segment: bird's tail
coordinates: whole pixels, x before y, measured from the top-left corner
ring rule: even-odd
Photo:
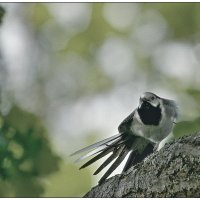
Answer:
[[[80,169],[84,168],[90,165],[96,161],[110,153],[112,153],[100,166],[94,173],[94,175],[96,175],[110,163],[114,160],[115,160],[113,163],[100,180],[99,183],[101,184],[121,163],[130,151],[132,151],[126,164],[123,171],[125,171],[133,165],[139,162],[150,153],[153,151],[153,145],[151,145],[148,141],[148,145],[147,146],[146,140],[140,137],[125,133],[122,133],[115,135],[106,139],[89,146],[73,153],[72,155],[74,155],[88,151],[90,152],[76,160],[76,162],[78,162],[82,160],[91,156],[95,156],[93,158],[80,167]],[[145,140],[144,150],[143,148],[142,151],[138,150],[138,146],[137,142],[143,142],[143,140]],[[139,139],[140,141],[137,140]]]

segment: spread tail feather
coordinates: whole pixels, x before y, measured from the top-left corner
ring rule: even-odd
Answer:
[[[122,148],[119,147],[119,148],[113,150],[113,152],[110,157],[107,158],[106,161],[104,161],[102,165],[94,172],[94,175],[98,174],[98,173],[110,163],[119,155],[122,149]]]
[[[98,174],[103,169],[114,160],[115,160],[100,180],[99,183],[100,184],[118,167],[130,151],[132,151],[124,168],[123,171],[127,171],[127,169],[141,161],[149,154],[153,152],[153,144],[149,143],[150,142],[145,139],[128,133],[129,132],[124,132],[108,138],[89,146],[78,151],[77,151],[71,155],[73,155],[87,151],[89,152],[85,155],[79,158],[77,161],[80,161],[91,156],[96,155],[80,167],[80,169],[84,168],[90,165],[96,161],[109,154],[110,153],[112,153],[94,173],[94,175]],[[138,148],[140,144],[142,148]]]
[[[120,137],[121,137],[122,134],[120,133],[116,135],[115,135],[103,140],[91,145],[77,151],[70,155],[72,156],[83,152],[91,150],[102,145],[106,145],[104,144],[109,143],[114,140],[115,140]]]
[[[115,145],[122,141],[122,134],[120,138],[119,137],[115,137],[117,138],[110,140],[112,141],[107,141],[106,143],[102,143],[99,147],[98,144],[95,149],[89,152],[85,155],[76,160],[75,162],[78,162],[83,160],[98,153],[104,152],[105,150],[110,149],[112,149],[110,148],[115,146],[113,145]],[[103,156],[107,155],[105,154],[106,155],[102,155],[99,159]]]
[[[112,148],[106,147],[108,148],[104,149],[104,151],[103,151],[96,156],[91,159],[83,165],[79,168],[81,169],[84,168],[90,165],[101,158],[105,156],[109,153],[112,152],[114,147]]]
[[[103,183],[108,176],[119,166],[126,156],[128,154],[129,150],[125,145],[122,149],[122,150],[119,155],[115,161],[111,166],[102,177],[99,181],[99,184]]]

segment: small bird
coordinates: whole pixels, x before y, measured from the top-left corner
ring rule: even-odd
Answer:
[[[123,170],[123,172],[128,170],[132,166],[140,162],[152,152],[156,146],[158,151],[169,141],[173,138],[173,128],[178,116],[178,108],[176,102],[168,99],[162,98],[150,92],[146,92],[139,98],[139,106],[126,118],[121,123],[118,128],[119,134],[113,136],[91,145],[73,153],[72,156],[84,152],[90,152],[78,159],[77,162],[94,155],[94,157],[80,167],[80,169],[84,168],[90,165],[96,161],[110,153],[112,153],[94,173],[95,176],[97,174],[115,159],[113,163],[99,181],[99,184],[103,183],[108,176],[117,168],[127,155],[130,151],[130,154]]]

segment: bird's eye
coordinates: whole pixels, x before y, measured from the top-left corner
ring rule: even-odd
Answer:
[[[151,100],[154,100],[156,98],[153,96],[152,95]]]

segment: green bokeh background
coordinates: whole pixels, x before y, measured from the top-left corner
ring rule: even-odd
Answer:
[[[77,129],[64,132],[66,140],[54,138],[59,137],[48,121],[50,118],[56,125],[56,113],[61,106],[74,107],[76,102],[84,100],[89,102],[93,98],[100,98],[107,94],[113,95],[118,88],[125,88],[126,96],[122,96],[123,92],[118,94],[118,101],[132,103],[122,108],[127,111],[137,106],[130,99],[144,90],[161,91],[174,97],[180,104],[180,118],[174,130],[176,137],[194,133],[200,130],[200,69],[199,65],[200,47],[200,3],[194,3],[61,3],[2,3],[0,9],[1,34],[8,26],[12,27],[15,20],[21,25],[17,28],[29,36],[24,38],[23,43],[30,43],[31,54],[28,50],[23,59],[28,62],[24,76],[26,81],[18,87],[12,67],[8,60],[13,59],[3,53],[7,43],[1,46],[0,70],[1,104],[0,127],[0,197],[81,197],[96,183],[92,176],[93,167],[79,171],[78,164],[74,164],[69,156],[76,147],[81,147],[92,143],[101,138],[102,130],[94,129],[89,131],[83,130],[82,135],[74,134],[78,128],[80,120],[78,114],[76,123],[69,125]],[[97,113],[91,113],[94,121],[87,122],[87,127],[93,126]],[[109,124],[113,116],[111,112],[108,122]],[[13,64],[17,66],[19,60],[15,60]],[[126,58],[130,59],[129,64],[125,62]],[[79,113],[84,115],[84,111],[80,109]],[[4,35],[4,41],[8,37]],[[91,105],[87,105],[89,110]],[[68,122],[66,118],[66,127]]]

